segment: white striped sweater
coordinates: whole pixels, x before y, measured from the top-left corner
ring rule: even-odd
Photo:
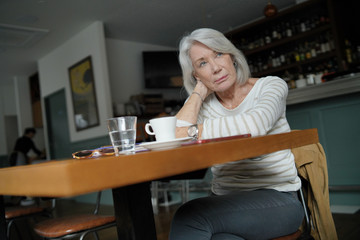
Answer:
[[[208,96],[201,107],[198,119],[198,123],[203,123],[202,139],[221,137],[249,133],[253,136],[258,136],[288,132],[290,128],[285,116],[286,105],[286,101],[288,90],[287,84],[281,78],[269,76],[258,80],[241,104],[234,109],[230,110],[223,107],[214,94]],[[301,185],[299,177],[298,177],[293,155],[289,149],[249,159],[218,165],[212,167],[213,178],[212,185],[212,190],[215,194],[220,195],[227,194],[234,191],[246,191],[266,188],[281,191],[297,191]]]

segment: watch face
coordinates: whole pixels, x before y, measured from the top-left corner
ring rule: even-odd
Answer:
[[[193,125],[189,127],[188,130],[188,136],[191,137],[197,137],[198,133],[198,129],[197,125]]]

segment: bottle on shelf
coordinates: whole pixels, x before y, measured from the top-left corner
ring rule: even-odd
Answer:
[[[300,22],[300,31],[303,32],[307,31],[307,27],[304,19],[301,19]]]
[[[312,42],[310,48],[311,48],[310,53],[311,51],[311,57],[314,58],[317,56],[316,46],[316,42]]]
[[[305,53],[305,59],[311,59],[312,55],[311,57],[311,49],[308,42],[306,41],[304,45]]]
[[[349,40],[347,39],[345,39],[345,53],[347,62],[350,64],[353,62],[352,59],[352,53],[351,44]]]
[[[300,53],[298,47],[296,47],[294,51],[294,58],[295,62],[299,62],[300,60]]]
[[[274,27],[273,26],[272,33],[272,40],[274,40],[278,39],[278,33],[276,28]]]
[[[265,44],[270,44],[271,42],[271,38],[270,34],[268,30],[266,30],[265,33]]]
[[[315,45],[316,55],[320,55],[322,53],[321,48],[321,43],[318,41],[320,40],[316,41]]]
[[[299,49],[300,61],[304,61],[305,59],[305,55],[306,55],[304,46],[301,44]]]
[[[289,22],[286,22],[286,37],[292,37],[293,31],[291,27]]]
[[[355,55],[355,60],[358,61],[360,61],[360,45],[358,45],[356,49],[355,53],[354,57]]]

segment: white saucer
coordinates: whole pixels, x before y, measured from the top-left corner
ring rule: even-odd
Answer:
[[[186,141],[188,141],[192,139],[192,137],[187,137],[183,138],[179,138],[167,141],[157,141],[140,143],[139,146],[143,147],[150,150],[163,150],[175,148],[181,146],[182,143]]]

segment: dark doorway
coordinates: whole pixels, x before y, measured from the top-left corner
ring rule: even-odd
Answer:
[[[67,115],[66,101],[65,96],[65,90],[63,89],[54,93],[45,98],[46,115],[47,123],[47,128],[49,141],[50,159],[55,159],[68,158],[71,154],[70,141],[68,120]]]

